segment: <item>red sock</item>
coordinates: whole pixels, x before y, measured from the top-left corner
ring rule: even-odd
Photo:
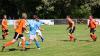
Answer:
[[[74,41],[74,36],[72,35],[70,35],[70,41]]]
[[[94,34],[93,33],[93,38],[96,39],[96,35]]]
[[[5,45],[4,43],[4,47],[6,47],[12,45],[13,43],[14,42],[11,41],[7,42]]]
[[[96,39],[96,35],[94,34],[90,34],[91,37],[94,41]]]

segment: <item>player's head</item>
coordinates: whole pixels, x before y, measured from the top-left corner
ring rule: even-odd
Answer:
[[[3,15],[3,18],[6,19],[7,19],[7,15]]]
[[[25,19],[27,18],[27,14],[26,13],[22,13],[22,18]]]
[[[69,16],[66,16],[67,21],[68,20],[72,18],[72,17],[68,15]]]
[[[33,15],[33,19],[36,19],[34,20],[39,21],[39,17],[37,15]]]
[[[89,20],[92,20],[93,18],[93,16],[89,16]]]
[[[33,15],[34,20],[35,19],[39,17],[37,15]]]

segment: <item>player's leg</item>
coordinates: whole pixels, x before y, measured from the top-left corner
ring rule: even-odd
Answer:
[[[2,46],[2,51],[3,51],[5,47],[9,46],[15,43],[17,41],[14,39],[8,42]]]
[[[22,40],[21,44],[22,42],[22,47],[24,51],[26,47],[25,45],[26,39],[23,35],[22,33],[20,36]]]
[[[93,29],[90,29],[90,37],[94,40],[92,41],[96,41],[97,38],[95,32],[97,30]]]
[[[34,39],[32,35],[30,35],[29,40],[30,41],[26,41],[25,45],[29,46],[27,47],[30,48],[30,46],[32,43],[32,42]]]
[[[75,41],[76,40],[73,34],[75,30],[75,26],[74,28],[69,30],[69,35],[70,41]]]
[[[5,30],[2,30],[2,37],[4,41],[5,38]]]
[[[39,50],[40,48],[40,44],[37,37],[35,36],[37,35],[33,35],[34,40],[36,45]]]
[[[44,42],[44,38],[41,31],[39,29],[37,32],[42,41],[43,42]]]
[[[5,39],[8,34],[8,30],[4,30],[4,35],[3,33],[4,39]]]
[[[13,44],[16,42],[19,36],[20,35],[16,32],[15,31],[14,39],[4,44],[2,48],[2,52],[4,49],[4,48]]]
[[[9,33],[7,28],[5,35],[8,35]]]

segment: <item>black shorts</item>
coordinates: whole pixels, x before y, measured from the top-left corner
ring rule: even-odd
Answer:
[[[75,28],[74,26],[72,30],[72,28],[69,29],[69,33],[71,34],[74,33],[75,29]]]
[[[89,32],[94,34],[96,30],[93,28],[92,28],[89,30],[91,31]]]
[[[8,32],[8,29],[4,30],[1,31],[3,32]]]
[[[23,37],[23,34],[19,34],[16,32],[15,31],[14,39],[19,40],[17,39]]]

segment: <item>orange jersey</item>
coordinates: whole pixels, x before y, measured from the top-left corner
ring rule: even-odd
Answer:
[[[90,20],[89,23],[89,27],[92,28],[96,28],[96,24],[95,20]]]
[[[15,30],[18,34],[22,34],[23,28],[25,28],[26,20],[25,19],[21,19],[17,21],[17,26]]]
[[[8,24],[7,19],[3,19],[2,22],[2,30],[4,30],[8,29]]]

